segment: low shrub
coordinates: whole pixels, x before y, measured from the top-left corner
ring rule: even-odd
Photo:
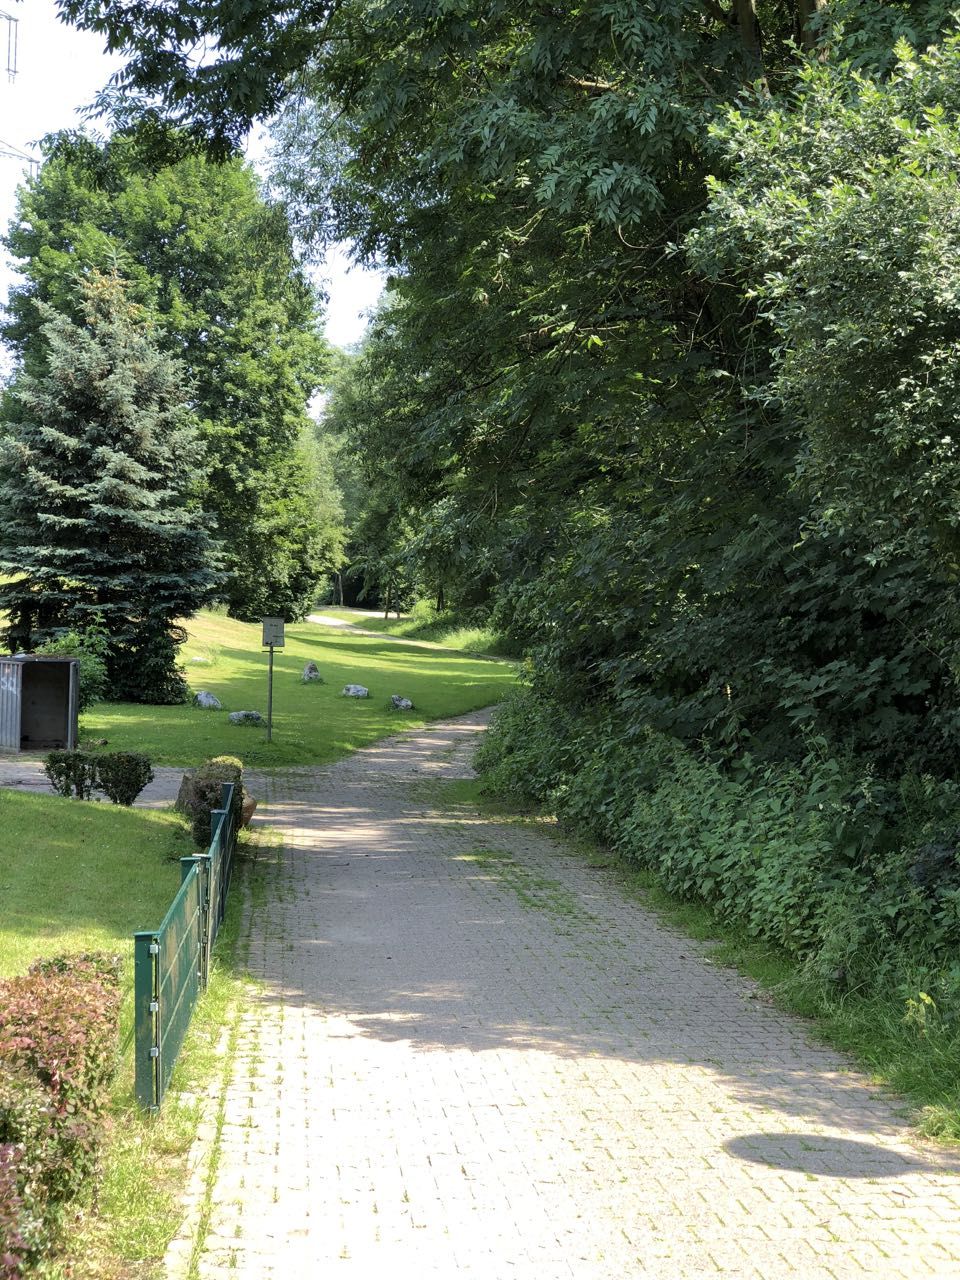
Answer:
[[[22,1152],[14,1144],[0,1144],[0,1280],[21,1280],[30,1252],[23,1228],[24,1205],[18,1189],[18,1169]]]
[[[56,793],[62,796],[89,799],[96,785],[96,769],[94,757],[82,751],[55,750],[47,754],[43,767],[44,771]]]
[[[129,807],[154,777],[150,759],[144,754],[132,752],[90,753],[78,750],[70,751],[59,750],[48,753],[44,765],[44,771],[58,795],[89,800],[95,790],[101,790],[115,803]]]
[[[96,785],[114,803],[130,807],[143,790],[155,778],[150,759],[143,753],[116,751],[95,756]]]
[[[85,1193],[95,1173],[108,1088],[117,1066],[120,998],[119,962],[116,957],[83,955],[38,962],[23,976],[0,982],[0,1279],[15,1280],[55,1247],[65,1206]]]
[[[6,1066],[0,1079],[0,1150],[8,1151],[9,1161],[6,1180],[0,1174],[0,1252],[3,1248],[3,1221],[7,1221],[7,1229],[15,1238],[19,1264],[37,1261],[42,1254],[54,1213],[51,1189],[56,1185],[61,1153],[56,1138],[56,1117],[49,1094],[32,1073],[22,1068]],[[7,1274],[0,1267],[0,1276]]]
[[[186,776],[178,797],[177,806],[190,820],[192,838],[198,847],[205,848],[209,845],[211,837],[211,812],[220,808],[222,785],[226,783],[234,783],[232,811],[236,830],[240,830],[244,794],[242,784],[242,761],[236,757],[221,756],[208,759],[194,772]]]

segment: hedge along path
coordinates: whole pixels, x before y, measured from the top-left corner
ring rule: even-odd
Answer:
[[[424,781],[464,777],[483,715],[477,714],[390,739],[331,766],[257,778],[264,806],[257,816],[281,833],[283,848],[260,869],[266,882],[243,926],[252,985],[233,1032],[234,1053],[192,1188],[196,1211],[167,1256],[167,1275],[208,1280],[327,1275],[542,1280],[705,1277],[944,1277],[960,1275],[960,1161],[947,1151],[914,1146],[906,1122],[836,1052],[809,1043],[801,1024],[757,999],[751,982],[707,962],[705,948],[665,928],[600,871],[542,831],[437,808]]]

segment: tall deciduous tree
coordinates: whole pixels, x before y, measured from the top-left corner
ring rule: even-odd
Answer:
[[[725,155],[714,132],[754,82],[770,107],[770,150],[810,53],[834,66],[839,95],[857,95],[861,82],[884,94],[902,36],[923,47],[953,22],[942,0],[833,0],[822,6],[779,0],[613,0],[609,3],[536,6],[512,0],[344,0],[292,6],[271,0],[193,5],[175,25],[160,0],[130,8],[107,0],[62,0],[62,11],[105,33],[131,60],[108,97],[128,112],[152,107],[223,149],[255,117],[282,107],[278,167],[305,236],[346,236],[396,267],[392,300],[357,367],[348,413],[357,451],[390,517],[379,526],[446,575],[489,582],[498,615],[531,647],[543,702],[654,725],[712,752],[751,747],[771,757],[801,759],[811,732],[893,774],[911,764],[947,772],[960,761],[957,683],[945,654],[946,620],[935,608],[953,570],[918,553],[926,534],[894,545],[863,504],[843,502],[844,520],[827,519],[848,476],[897,473],[822,447],[821,411],[838,407],[848,432],[858,426],[857,341],[847,342],[860,293],[844,257],[888,266],[866,297],[887,300],[884,340],[897,344],[893,310],[912,272],[894,248],[923,265],[893,221],[874,244],[874,192],[847,222],[802,215],[819,163],[833,164],[835,148],[798,112],[783,163],[800,168],[760,213],[780,213],[799,251],[787,274],[803,293],[803,307],[775,300],[776,218],[758,230],[733,207],[735,264],[687,239],[708,205],[712,172],[736,161],[737,137]],[[923,361],[940,356],[929,343],[909,380],[932,428],[951,404],[948,385],[935,388]],[[818,384],[816,315],[830,315],[839,379]],[[940,439],[933,469],[914,453],[903,483],[930,486],[951,446]],[[452,548],[432,535],[433,512],[467,533]],[[215,39],[218,56],[200,68],[191,63],[190,41]],[[825,245],[816,228],[842,227],[847,240]],[[816,303],[847,278],[851,282],[827,309]],[[922,175],[931,158],[912,147],[910,162]],[[780,182],[767,154],[754,172]],[[916,522],[939,504],[910,502]],[[885,142],[899,127],[895,111],[883,125]],[[802,357],[783,359],[781,334]]]
[[[37,352],[31,373],[21,373],[10,394],[19,409],[15,421],[4,424],[0,477],[0,568],[9,578],[0,585],[0,607],[8,616],[5,638],[14,650],[31,649],[62,631],[101,627],[107,632],[111,697],[158,703],[183,701],[187,686],[176,664],[176,649],[185,637],[178,623],[210,598],[217,584],[214,550],[197,497],[197,467],[200,451],[196,420],[188,407],[183,366],[162,351],[149,318],[131,299],[120,277],[92,274],[77,288],[76,320],[40,303],[42,352]]]

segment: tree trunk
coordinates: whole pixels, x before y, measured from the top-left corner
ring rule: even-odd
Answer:
[[[798,30],[800,44],[807,52],[815,48],[817,41],[816,33],[811,28],[811,20],[824,6],[827,0],[798,0]]]
[[[734,0],[734,12],[740,35],[741,43],[750,62],[754,63],[758,74],[762,68],[762,53],[760,31],[754,0]]]
[[[336,588],[339,607],[344,607],[344,598],[342,573],[338,571],[336,574]]]
[[[392,598],[392,582],[388,582],[387,587],[386,594],[384,618],[388,621],[390,613]]]
[[[445,597],[444,584],[440,582],[437,589],[436,606],[437,613],[442,613],[445,608]]]

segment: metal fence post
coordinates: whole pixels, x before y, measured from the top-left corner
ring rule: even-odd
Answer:
[[[160,1087],[160,1029],[158,968],[159,964],[159,941],[155,932],[145,931],[135,933],[134,944],[135,1090],[137,1099],[142,1106],[152,1111],[159,1109]]]

